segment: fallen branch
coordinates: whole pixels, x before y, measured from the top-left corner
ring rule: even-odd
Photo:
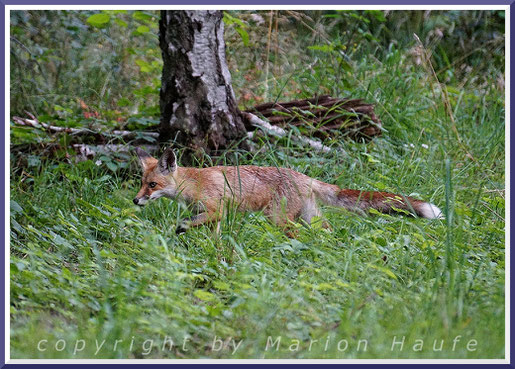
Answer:
[[[251,113],[246,112],[242,112],[243,117],[252,125],[259,128],[263,130],[270,135],[282,138],[289,134],[283,129],[279,127],[271,125],[271,124],[259,118],[255,115]],[[300,142],[300,143],[308,145],[317,151],[330,152],[331,148],[328,147],[317,141],[305,137],[299,136],[301,137],[292,136],[292,140],[293,139]]]
[[[38,121],[36,117],[27,112],[31,119],[14,116],[11,118],[16,124],[46,130],[53,133],[66,133],[77,136],[94,136],[102,138],[108,136],[127,139],[142,138],[148,137],[156,140],[160,137],[158,132],[145,132],[116,130],[103,133],[97,132],[87,128],[61,127],[52,125]],[[72,146],[77,153],[79,161],[90,159],[99,154],[120,153],[128,153],[131,149],[129,145],[123,144],[104,144],[105,140],[100,139],[100,144],[93,145],[81,143],[72,144]],[[275,126],[251,113],[247,112],[242,112],[243,118],[247,121],[246,126],[253,129],[258,128],[272,136],[282,138],[287,136],[288,132],[279,126]],[[307,145],[317,151],[328,152],[333,150],[329,147],[324,145],[320,142],[303,136],[291,136],[293,140],[303,145]],[[150,153],[159,151],[159,145],[143,145]],[[250,141],[254,135],[254,131],[246,133]]]
[[[114,153],[121,153],[132,154],[133,147],[129,145],[117,144],[94,145],[80,144],[73,144],[72,147],[77,153],[77,161],[83,161],[91,159],[100,154],[108,155]],[[159,151],[159,145],[143,145],[139,146],[149,153],[151,154]]]
[[[44,129],[54,133],[66,133],[74,135],[82,135],[86,136],[90,135],[111,136],[115,136],[119,138],[130,139],[138,138],[144,136],[150,137],[156,139],[159,137],[159,133],[157,132],[132,131],[116,130],[100,133],[87,128],[60,127],[40,122],[34,116],[30,119],[13,116],[12,120],[16,123],[23,126],[30,126],[35,128]]]

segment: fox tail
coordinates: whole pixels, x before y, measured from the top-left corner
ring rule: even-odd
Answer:
[[[342,207],[351,211],[366,211],[373,209],[386,214],[401,211],[405,211],[416,214],[417,216],[430,219],[443,218],[442,211],[436,206],[430,203],[408,197],[385,192],[364,191],[348,189],[341,189],[337,186],[318,181],[313,187],[313,191],[322,202],[328,205],[333,206]]]

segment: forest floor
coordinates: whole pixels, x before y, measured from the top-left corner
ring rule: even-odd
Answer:
[[[361,215],[334,208],[323,208],[332,231],[322,229],[316,221],[312,227],[299,226],[299,236],[292,240],[267,221],[261,213],[236,214],[223,220],[220,234],[208,227],[200,227],[178,237],[174,232],[179,219],[189,214],[188,210],[164,197],[140,209],[131,202],[140,186],[140,171],[135,157],[127,167],[115,170],[93,160],[77,163],[34,159],[21,169],[12,161],[10,187],[11,358],[505,358],[505,145],[504,90],[493,80],[481,88],[448,89],[447,98],[439,89],[430,72],[414,65],[407,53],[393,50],[380,61],[372,58],[359,62],[353,78],[361,82],[352,94],[375,104],[384,129],[382,136],[365,145],[337,137],[324,143],[333,149],[325,153],[298,146],[288,139],[261,138],[257,143],[258,153],[232,152],[241,164],[287,167],[343,188],[394,192],[432,202],[444,210],[445,220],[431,220],[399,215]],[[302,86],[326,82],[315,79],[307,82],[301,74],[290,79]],[[242,75],[234,72],[235,85],[242,84]],[[452,112],[444,107],[447,100]]]

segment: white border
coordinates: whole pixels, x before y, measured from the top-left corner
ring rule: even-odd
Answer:
[[[5,62],[5,112],[4,129],[5,145],[4,149],[5,171],[4,175],[5,177],[5,208],[4,210],[5,224],[4,230],[5,234],[4,246],[5,270],[5,285],[4,283],[5,291],[5,333],[5,357],[4,361],[7,363],[10,357],[10,269],[10,180],[10,105],[10,43],[8,37],[10,37],[10,12],[6,5],[5,10],[4,30],[5,34],[4,40],[5,44],[4,54]],[[9,186],[6,180],[9,178]]]
[[[499,359],[74,359],[11,359],[7,364],[112,364],[203,364],[472,364],[508,364],[507,360]]]
[[[510,233],[511,218],[510,211],[511,211],[510,200],[511,196],[510,191],[510,131],[511,124],[510,117],[510,99],[511,87],[510,81],[511,69],[510,67],[511,53],[510,43],[511,37],[510,21],[511,17],[509,7],[505,14],[505,101],[505,168],[506,180],[505,184],[506,190],[505,197],[505,201],[508,205],[505,209],[505,358],[509,363],[511,358],[510,345],[510,314],[511,310],[510,303],[511,287],[510,274],[510,252],[511,254]]]
[[[338,10],[505,10],[509,13],[509,6],[505,5],[425,5],[324,5],[320,6],[314,5],[187,5],[95,5],[71,5],[67,6],[59,5],[6,5],[6,13],[11,10],[58,10],[62,9],[77,10],[119,10],[122,8],[125,10],[228,10],[232,9],[241,10]]]
[[[5,5],[5,54],[6,58],[5,73],[5,96],[6,100],[5,121],[5,178],[10,178],[10,125],[6,123],[10,121],[10,44],[9,40],[10,30],[10,10],[57,10],[61,9],[80,10],[117,10],[122,8],[128,10],[180,10],[185,9],[198,10],[202,9],[225,10],[231,9],[246,10],[317,10],[321,9],[362,10],[498,10],[505,10],[505,135],[506,213],[505,256],[505,359],[319,359],[63,359],[10,359],[10,280],[10,220],[10,188],[6,182],[5,205],[5,271],[5,363],[10,364],[160,364],[166,363],[183,364],[286,364],[294,363],[301,364],[407,364],[510,364],[510,358],[510,174],[510,36],[510,5],[504,5],[395,5],[326,5],[320,6],[308,5],[188,5],[32,5]]]

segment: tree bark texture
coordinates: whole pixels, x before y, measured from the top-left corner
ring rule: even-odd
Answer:
[[[161,11],[160,28],[160,44],[164,63],[160,96],[161,119],[160,126],[160,141],[172,140],[189,148],[192,153],[204,152],[208,154],[215,154],[242,141],[246,134],[246,130],[239,111],[231,84],[231,76],[226,63],[225,52],[223,13],[219,11]]]

